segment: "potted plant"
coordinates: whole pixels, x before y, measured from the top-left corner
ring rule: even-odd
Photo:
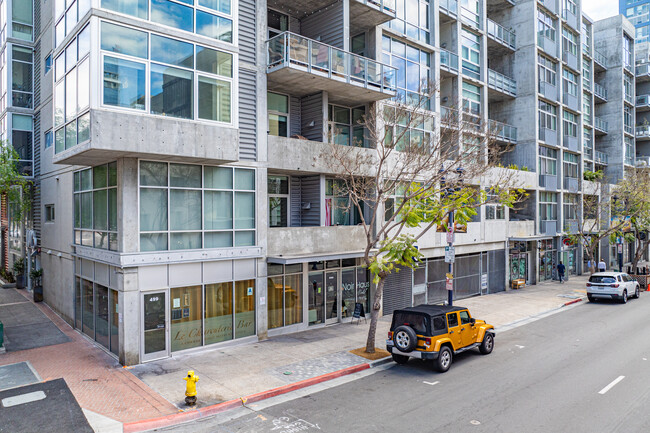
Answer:
[[[13,267],[14,272],[16,281],[16,287],[19,289],[25,289],[25,280],[24,276],[25,268],[25,259],[19,259],[14,262]]]
[[[33,287],[33,296],[34,302],[43,302],[43,290],[42,281],[43,269],[35,269],[31,271],[30,275],[32,279]]]

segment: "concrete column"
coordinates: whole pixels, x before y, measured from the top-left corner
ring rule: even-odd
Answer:
[[[118,250],[121,252],[137,252],[139,248],[139,235],[138,231],[139,225],[138,192],[138,161],[134,158],[123,158],[118,160]]]
[[[137,268],[125,268],[127,269],[117,270],[119,291],[118,297],[119,303],[119,337],[120,341],[119,360],[123,365],[134,365],[140,363],[140,340],[142,332],[140,328],[141,307],[138,286],[138,277]]]

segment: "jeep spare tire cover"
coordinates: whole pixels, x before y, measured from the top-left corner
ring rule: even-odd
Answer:
[[[416,348],[417,344],[417,336],[415,332],[411,326],[403,325],[396,328],[393,334],[393,340],[396,348],[402,352],[410,352]]]

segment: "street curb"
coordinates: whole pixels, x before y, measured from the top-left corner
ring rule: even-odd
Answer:
[[[563,306],[567,306],[583,301],[582,297],[568,302],[564,303]]]
[[[374,368],[388,363],[392,361],[392,356],[389,356],[384,358],[369,362],[370,368]]]
[[[251,395],[242,398],[188,411],[156,418],[126,423],[123,424],[123,433],[133,433],[171,426],[209,416],[232,409],[280,395],[340,377],[361,371],[371,368],[370,363],[365,363],[325,374]],[[377,366],[379,362],[383,363],[388,357],[374,362],[373,366]]]

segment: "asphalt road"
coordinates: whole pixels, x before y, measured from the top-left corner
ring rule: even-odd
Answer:
[[[473,351],[458,355],[447,373],[439,374],[422,361],[412,360],[405,366],[395,366],[347,383],[292,400],[290,396],[283,402],[229,420],[223,416],[166,430],[170,431],[259,433],[339,432],[534,432],[650,432],[650,294],[643,293],[641,299],[630,300],[626,305],[608,302],[582,303],[576,307],[497,335],[494,353],[485,356]]]

